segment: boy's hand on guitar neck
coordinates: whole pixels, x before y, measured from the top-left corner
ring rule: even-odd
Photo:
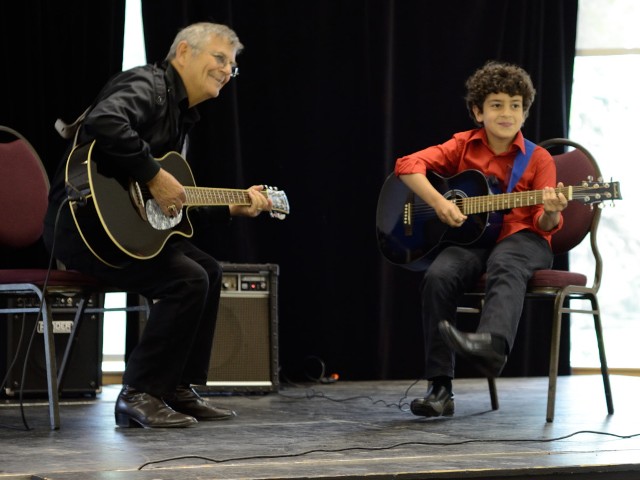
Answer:
[[[544,187],[543,192],[542,200],[545,212],[550,214],[563,211],[568,205],[568,201],[564,194],[558,189],[565,187],[563,183],[559,181],[557,188],[549,187]]]
[[[186,194],[183,185],[170,173],[164,169],[160,169],[159,171],[147,184],[149,191],[160,207],[165,215],[173,217],[178,215],[181,210],[186,199]]]
[[[556,191],[553,187],[544,187],[542,195],[542,201],[544,212],[538,221],[538,225],[542,230],[549,231],[555,228],[560,223],[560,213],[568,206],[568,201],[564,194],[560,191]],[[557,184],[557,189],[563,188],[564,186],[562,182]]]

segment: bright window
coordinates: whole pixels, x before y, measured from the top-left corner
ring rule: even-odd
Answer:
[[[638,136],[640,97],[638,93],[638,74],[640,67],[640,3],[635,0],[580,0],[569,137],[587,148],[595,157],[605,178],[619,181],[623,200],[604,206],[598,233],[598,241],[604,264],[603,278],[599,296],[608,364],[614,368],[640,368],[640,356],[637,351],[637,341],[640,337],[640,271],[637,267],[640,254],[640,238],[634,209],[640,199],[640,191],[635,188],[634,181],[640,172],[640,150],[635,146]],[[600,366],[592,316],[575,314],[571,318],[571,367],[596,367]],[[584,272],[593,272],[593,267],[587,262],[590,246],[585,242],[570,254],[570,268]]]
[[[103,346],[103,356],[102,371],[107,372],[120,372],[124,370],[124,358],[126,339],[126,312],[110,312],[105,314],[104,319]],[[126,0],[124,44],[122,70],[126,70],[146,63],[146,58],[140,0]],[[126,305],[126,293],[111,293],[106,295],[105,302],[105,307],[110,308],[122,307]]]

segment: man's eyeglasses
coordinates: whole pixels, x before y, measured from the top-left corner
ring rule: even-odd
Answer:
[[[231,70],[230,77],[234,78],[239,75],[239,69],[238,65],[229,61],[229,60],[224,54],[216,52],[209,52],[210,55],[214,57],[218,64],[222,68],[226,68],[227,65],[231,64]]]

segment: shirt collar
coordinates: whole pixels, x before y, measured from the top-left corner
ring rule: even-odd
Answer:
[[[525,148],[524,137],[521,131],[519,130],[512,144],[512,150],[514,145],[516,147],[523,153],[526,153]]]
[[[200,119],[199,113],[196,107],[190,108],[189,107],[187,92],[182,79],[171,63],[167,62],[167,66],[166,71],[169,85],[169,89],[173,89],[176,101],[181,113],[184,117],[189,119],[194,123]]]
[[[509,152],[513,152],[517,148],[523,153],[525,153],[525,148],[524,137],[520,129],[517,133],[515,138],[510,147]],[[470,141],[479,141],[483,143],[486,147],[490,149],[487,137],[486,130],[483,128],[479,128],[471,135]]]

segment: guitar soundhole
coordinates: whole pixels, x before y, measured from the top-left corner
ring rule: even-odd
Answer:
[[[445,193],[444,197],[451,202],[457,204],[461,211],[463,209],[462,204],[462,200],[469,197],[461,190],[457,189],[453,189]]]
[[[148,221],[146,213],[143,193],[138,182],[130,182],[129,187],[129,191],[130,199],[134,208],[138,214],[144,221]]]
[[[449,200],[454,201],[458,199],[462,199],[467,197],[467,196],[462,190],[456,189],[454,189],[449,191],[443,196]]]

